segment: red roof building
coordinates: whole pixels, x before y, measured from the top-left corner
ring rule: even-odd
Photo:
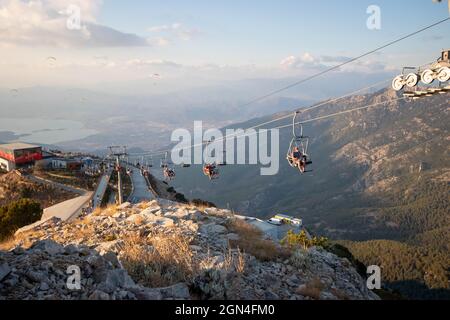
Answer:
[[[15,170],[17,167],[21,167],[34,164],[35,162],[43,159],[42,147],[35,145],[23,143],[12,143],[8,144],[0,144],[0,168],[9,171]]]

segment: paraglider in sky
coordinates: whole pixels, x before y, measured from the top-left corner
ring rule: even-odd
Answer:
[[[54,67],[56,63],[57,59],[55,57],[51,56],[50,56],[46,58],[46,61],[49,67]]]

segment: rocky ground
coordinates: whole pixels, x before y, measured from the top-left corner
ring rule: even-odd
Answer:
[[[128,204],[99,211],[67,224],[54,219],[26,233],[17,233],[15,239],[0,245],[0,299],[106,299],[124,300],[199,299],[379,299],[366,288],[365,282],[347,259],[342,259],[320,248],[312,248],[308,250],[288,250],[268,240],[241,220],[237,220],[229,211],[212,208],[202,209],[165,200],[159,200],[133,206]],[[80,290],[68,287],[72,280],[73,268],[80,270]]]

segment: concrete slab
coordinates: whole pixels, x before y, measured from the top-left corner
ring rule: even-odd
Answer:
[[[76,218],[81,212],[84,207],[88,206],[93,194],[92,192],[88,192],[87,194],[64,202],[55,205],[51,207],[45,209],[41,220],[46,220],[52,217],[60,218],[63,221],[69,221]]]

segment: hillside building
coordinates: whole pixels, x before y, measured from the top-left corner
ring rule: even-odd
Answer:
[[[42,147],[40,146],[24,143],[17,142],[19,143],[1,144],[0,147],[0,168],[9,172],[13,170],[30,166],[35,164],[36,161],[42,160],[43,156]]]

